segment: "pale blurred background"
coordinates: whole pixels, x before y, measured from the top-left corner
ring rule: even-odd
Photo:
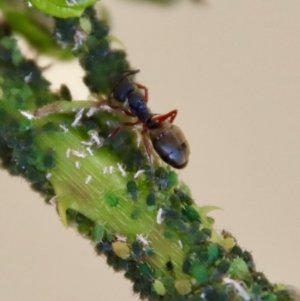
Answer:
[[[188,167],[180,173],[185,182],[189,184],[194,198],[199,205],[217,205],[225,210],[212,213],[218,229],[226,229],[235,235],[241,246],[252,252],[259,270],[265,273],[272,282],[282,282],[300,287],[300,61],[300,0],[262,0],[210,0],[195,2],[186,0],[166,8],[139,1],[106,0],[102,3],[110,10],[113,23],[112,34],[120,39],[126,46],[133,67],[142,70],[137,78],[139,82],[147,86],[150,92],[150,106],[153,112],[164,113],[176,108],[180,111],[175,123],[184,131],[190,143],[192,154]],[[138,300],[131,292],[131,284],[121,276],[106,267],[104,258],[97,257],[90,244],[74,232],[63,227],[53,208],[45,205],[40,196],[31,191],[23,179],[9,177],[5,171],[0,171],[0,301],[107,300]],[[81,84],[81,70],[74,65],[60,65],[49,70],[46,75],[53,80],[55,89],[62,83],[68,83],[73,89],[75,99],[86,99],[87,91]]]

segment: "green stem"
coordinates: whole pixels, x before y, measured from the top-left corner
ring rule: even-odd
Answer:
[[[123,129],[114,137],[104,140],[111,132],[128,118],[120,111],[105,112],[99,103],[90,101],[60,101],[69,98],[49,92],[49,85],[34,62],[23,58],[15,42],[6,31],[0,28],[0,154],[3,165],[11,174],[23,176],[31,183],[32,187],[44,195],[47,201],[56,202],[59,215],[65,226],[74,225],[82,235],[92,240],[97,251],[107,257],[107,261],[116,271],[124,271],[127,278],[134,282],[134,291],[151,301],[159,300],[198,301],[260,300],[267,301],[283,301],[292,300],[285,286],[270,283],[264,275],[256,270],[251,254],[241,249],[234,238],[224,231],[219,235],[213,226],[213,219],[207,216],[208,212],[216,207],[197,207],[191,198],[187,187],[178,181],[176,173],[156,156],[151,170],[138,133],[131,128]],[[90,91],[101,100],[103,95],[107,97],[126,70],[130,69],[124,52],[110,49],[107,24],[98,20],[93,9],[89,8],[80,19],[56,19],[55,35],[62,45],[73,47],[86,73],[84,80]],[[85,114],[90,107],[98,109],[90,117]],[[85,29],[85,34],[79,45],[76,39]],[[105,145],[99,148],[96,140],[105,141]]]
[[[146,199],[149,192],[149,183],[145,174],[141,174],[136,180],[138,191],[138,201],[133,201],[127,191],[126,187],[129,180],[133,180],[135,172],[122,170],[123,168],[121,159],[114,155],[108,147],[103,147],[99,149],[91,149],[94,154],[90,154],[82,143],[89,141],[89,135],[69,127],[68,132],[62,131],[39,135],[35,140],[37,146],[44,152],[54,147],[56,167],[50,171],[51,175],[49,180],[58,197],[57,203],[58,209],[62,221],[67,227],[67,218],[66,213],[67,209],[73,209],[97,223],[105,226],[110,232],[127,237],[129,241],[134,241],[137,234],[142,234],[150,243],[151,248],[158,250],[155,257],[149,257],[149,262],[162,271],[171,254],[174,262],[183,261],[184,255],[175,238],[168,241],[168,248],[164,248],[165,240],[162,233],[163,226],[156,223],[156,211],[147,209]],[[53,118],[49,117],[32,121],[33,128],[37,128],[46,123],[53,122]],[[133,220],[132,215],[137,209],[141,212],[137,220]],[[175,270],[176,275],[183,276],[179,264]],[[156,202],[163,202],[164,196],[158,194]],[[75,107],[81,103],[77,102]]]

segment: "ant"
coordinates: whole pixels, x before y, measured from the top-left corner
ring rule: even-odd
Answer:
[[[183,168],[187,165],[190,152],[189,145],[181,129],[172,123],[177,115],[177,110],[173,110],[166,114],[161,115],[153,114],[150,112],[147,106],[148,100],[148,89],[143,85],[129,81],[129,76],[133,75],[139,72],[139,70],[127,70],[120,81],[111,92],[108,101],[109,104],[112,109],[121,110],[128,116],[137,118],[137,121],[133,122],[126,122],[117,127],[107,138],[114,136],[125,126],[132,126],[142,124],[143,128],[142,134],[143,140],[150,163],[151,165],[151,150],[148,142],[145,138],[145,134],[148,133],[154,149],[161,159],[172,167],[179,169]],[[121,103],[128,102],[128,109],[125,107],[115,106],[111,105],[112,98]],[[143,95],[140,90],[144,91]]]
[[[33,117],[40,117],[57,112],[71,112],[75,109],[87,109],[93,108],[101,110],[108,106],[114,110],[120,110],[129,117],[137,118],[136,122],[124,122],[111,132],[106,139],[115,136],[124,126],[132,126],[142,124],[143,128],[142,132],[143,142],[152,168],[151,148],[145,134],[148,134],[154,149],[161,159],[172,167],[179,169],[183,168],[187,165],[190,152],[189,145],[181,129],[172,123],[177,115],[177,110],[173,110],[166,114],[160,115],[151,113],[147,106],[148,100],[148,89],[144,86],[140,84],[132,82],[129,77],[139,72],[139,70],[127,70],[119,82],[110,93],[107,102],[84,101],[80,102],[71,102],[61,101],[47,105],[33,112]],[[123,104],[127,101],[128,107],[122,106],[116,106],[111,103],[113,99],[118,102]],[[105,141],[97,146],[99,149]],[[142,89],[145,93],[140,93]]]

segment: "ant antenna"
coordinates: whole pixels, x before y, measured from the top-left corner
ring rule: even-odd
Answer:
[[[121,82],[127,77],[131,75],[133,75],[138,73],[141,71],[138,69],[134,70],[126,70],[122,71],[124,72],[124,74],[120,81]]]

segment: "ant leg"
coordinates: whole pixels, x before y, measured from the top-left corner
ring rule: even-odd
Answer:
[[[134,70],[124,70],[123,73],[124,71],[124,75],[121,79],[120,82],[122,81],[127,77],[131,75],[133,75],[138,73],[141,71],[138,69]]]
[[[108,96],[107,101],[108,105],[111,105],[113,97],[112,94],[113,94],[113,90],[112,89]]]
[[[106,103],[107,102],[99,101],[100,102],[92,101],[59,101],[46,105],[38,109],[33,112],[33,116],[36,118],[44,117],[51,114],[60,113],[74,113],[76,110],[85,109],[106,110],[121,111],[126,115],[130,117],[136,117],[135,115],[130,112],[130,111],[123,107],[115,106],[111,106]]]
[[[149,143],[149,140],[147,139],[145,134],[147,130],[145,127],[142,132],[143,143],[146,150],[146,151],[148,158],[150,167],[151,179],[151,189],[154,185],[154,176],[153,159],[151,149],[152,151],[152,149]]]
[[[118,106],[113,106],[109,105],[110,108],[117,111],[121,111],[127,116],[132,117],[136,117],[136,115],[132,114],[129,110],[124,107]]]
[[[144,90],[144,99],[145,103],[148,103],[148,88],[140,84],[136,83],[134,84],[140,89]]]
[[[138,124],[141,123],[138,119],[136,122],[126,122],[121,124],[112,131],[105,139],[101,144],[97,145],[96,149],[97,148],[101,148],[108,139],[115,136],[120,132],[123,127],[128,126],[133,126]]]
[[[46,116],[50,114],[59,113],[71,113],[78,109],[86,109],[95,108],[99,107],[99,103],[94,101],[58,101],[52,103],[48,105],[46,105],[38,109],[33,112],[33,116],[37,118]]]
[[[159,123],[160,123],[167,120],[168,119],[170,119],[170,123],[174,123],[173,122],[177,115],[177,110],[173,110],[168,113],[163,115],[159,115],[159,116],[152,118]]]

